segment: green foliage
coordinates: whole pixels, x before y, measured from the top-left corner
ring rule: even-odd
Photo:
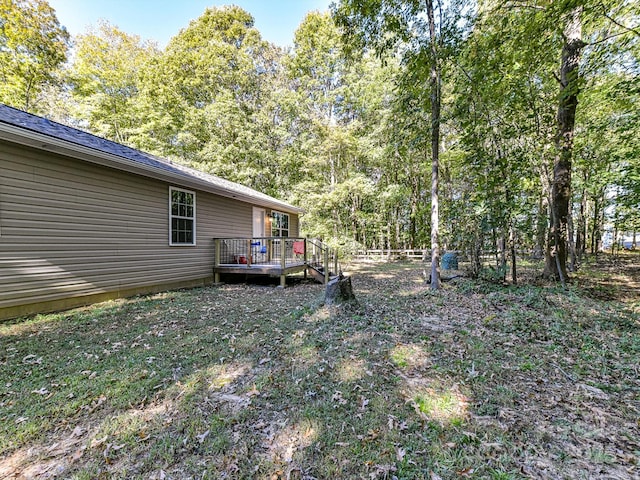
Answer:
[[[97,29],[79,36],[75,40],[75,52],[74,61],[69,74],[71,81],[73,98],[77,101],[78,116],[88,121],[89,127],[97,134],[121,143],[130,143],[131,137],[135,134],[139,124],[138,115],[138,99],[142,73],[148,63],[160,54],[157,47],[150,43],[143,43],[138,36],[128,35],[105,21],[101,21]]]
[[[75,54],[63,75],[57,69],[66,57],[68,36],[45,1],[2,0],[0,100],[24,108],[34,108],[50,117],[88,128],[96,133],[258,189],[302,206],[307,212],[302,220],[303,233],[319,237],[348,253],[363,248],[430,247],[430,188],[432,125],[430,78],[434,56],[442,78],[440,132],[440,231],[443,244],[478,258],[483,251],[513,246],[519,250],[540,252],[545,248],[559,89],[555,75],[561,50],[563,14],[576,2],[539,2],[535,9],[516,2],[481,1],[475,8],[463,1],[448,2],[439,13],[436,45],[431,44],[425,2],[389,0],[341,1],[330,13],[309,12],[296,31],[292,50],[283,50],[263,40],[250,13],[238,7],[209,8],[176,35],[163,50],[104,22],[75,39]],[[638,230],[639,191],[638,36],[634,34],[637,10],[628,2],[600,2],[584,1],[584,54],[573,163],[573,215],[581,250],[601,237],[606,221],[620,230]],[[505,255],[497,255],[499,272],[506,272]]]
[[[65,28],[60,25],[54,11],[45,0],[0,0],[0,102],[28,111],[39,112],[38,106],[39,96],[47,85],[55,84],[59,81],[57,75],[58,68],[66,61],[69,44],[69,36]]]
[[[461,135],[461,153],[451,171],[455,190],[452,206],[460,227],[468,226],[467,232],[474,233],[456,239],[460,247],[469,251],[494,249],[496,235],[505,239],[513,231],[525,241],[523,247],[533,247],[532,239],[526,242],[527,234],[518,235],[518,229],[529,233],[537,215],[545,214],[537,209],[547,178],[555,123],[553,101],[556,90],[554,80],[546,74],[555,67],[555,57],[551,55],[540,56],[534,53],[534,47],[524,51],[521,47],[523,39],[531,35],[531,29],[537,26],[520,10],[505,8],[498,17],[493,9],[486,5],[481,10],[472,32],[467,39],[455,85],[457,127]],[[535,36],[534,44],[548,49],[549,53],[558,52],[558,47],[547,37]],[[497,269],[504,270],[504,265],[498,265]]]

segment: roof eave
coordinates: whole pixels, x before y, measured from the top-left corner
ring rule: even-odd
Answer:
[[[273,199],[273,201],[222,188],[204,180],[193,177],[186,174],[170,173],[160,168],[144,164],[113,154],[94,149],[65,140],[4,123],[0,123],[0,139],[40,150],[62,155],[104,166],[121,170],[178,185],[238,200],[255,205],[278,209],[290,213],[304,213],[304,209]]]

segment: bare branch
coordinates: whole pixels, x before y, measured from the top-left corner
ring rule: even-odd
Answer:
[[[560,85],[564,87],[565,86],[562,81],[559,77],[555,71],[552,73],[554,77],[558,82]]]
[[[585,43],[585,45],[594,46],[592,45],[597,45],[601,43],[603,43],[609,40],[628,33],[633,32],[637,34],[639,34],[639,33],[633,30],[628,31],[630,30],[626,31],[618,32],[614,34],[608,35],[602,39],[591,42]]]
[[[544,6],[532,5],[524,3],[523,3],[510,2],[502,6],[508,9],[513,8],[518,8],[536,10],[542,11],[546,9],[545,8]]]
[[[633,33],[638,36],[640,36],[640,31],[633,27],[629,27],[619,22],[615,19],[605,13],[604,16],[606,18],[616,25],[625,30],[626,31],[621,33],[614,35],[617,36],[623,33]]]

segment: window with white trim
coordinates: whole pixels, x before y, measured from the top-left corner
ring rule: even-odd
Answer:
[[[272,236],[277,237],[289,237],[289,214],[276,211],[271,211],[271,226]]]
[[[196,231],[195,192],[173,187],[169,187],[169,244],[173,246],[178,246],[183,245],[187,246],[196,244]]]

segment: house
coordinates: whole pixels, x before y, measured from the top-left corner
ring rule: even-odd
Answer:
[[[301,209],[247,187],[154,156],[55,122],[0,104],[0,320],[40,312],[58,310],[118,297],[211,283],[221,273],[247,271],[280,275],[283,283],[285,274],[307,268],[307,240],[298,238]]]

